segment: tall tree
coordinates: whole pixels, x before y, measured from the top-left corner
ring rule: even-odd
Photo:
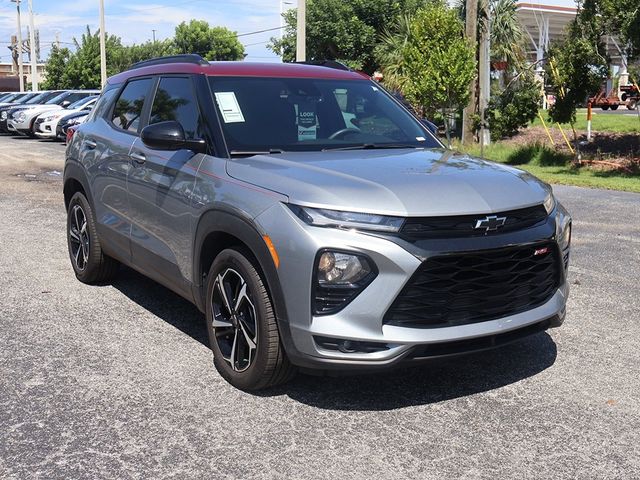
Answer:
[[[56,90],[71,87],[64,82],[64,73],[67,68],[71,54],[71,51],[67,48],[60,48],[54,44],[51,49],[45,67],[46,79],[42,84],[42,88],[46,90]]]
[[[494,61],[506,61],[513,68],[521,64],[525,57],[525,53],[524,44],[525,36],[522,25],[517,16],[517,4],[516,0],[491,0],[490,5],[491,20],[490,24],[491,56]]]
[[[100,44],[98,31],[92,33],[88,25],[86,31],[79,40],[73,38],[76,50],[70,57],[67,65],[62,77],[62,81],[68,88],[87,89],[97,89],[101,86],[100,63]],[[106,35],[107,74],[110,76],[120,72],[121,69],[116,60],[122,57],[122,44],[118,37],[111,35]]]
[[[181,53],[193,53],[198,54],[210,61],[229,60],[240,60],[244,58],[245,54],[244,47],[237,37],[236,33],[224,27],[211,27],[206,21],[193,19],[189,23],[183,22],[176,27],[174,43],[177,50]]]
[[[374,51],[380,35],[401,16],[413,11],[430,0],[307,0],[306,23],[306,38],[307,58],[314,60],[328,59],[341,61],[354,68],[361,69],[370,74],[379,68],[380,64]],[[282,39],[273,37],[268,47],[277,54],[282,56],[285,62],[295,61],[296,11],[292,9],[282,14],[286,25]]]
[[[411,102],[422,107],[429,117],[437,111],[441,112],[445,120],[445,129],[448,141],[450,142],[449,111],[467,104],[470,95],[468,86],[475,73],[476,62],[474,48],[464,36],[464,24],[460,20],[456,11],[450,8],[443,2],[434,1],[417,11],[411,23],[410,39],[403,51],[403,74],[406,78],[405,83],[405,93]]]

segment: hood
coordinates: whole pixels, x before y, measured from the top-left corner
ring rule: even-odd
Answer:
[[[404,216],[437,216],[492,213],[526,207],[542,203],[551,188],[528,173],[521,170],[446,150],[437,149],[427,150],[403,149],[399,150],[362,150],[323,152],[291,152],[273,155],[262,155],[233,159],[227,163],[228,174],[233,178],[280,193],[289,197],[291,203],[307,206],[349,211]]]

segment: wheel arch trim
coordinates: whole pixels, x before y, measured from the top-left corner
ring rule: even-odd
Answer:
[[[94,204],[92,194],[89,185],[88,178],[84,169],[75,160],[67,159],[64,169],[63,178],[63,195],[65,193],[70,181],[76,181],[81,185],[85,195],[92,209],[94,209]],[[67,199],[65,194],[65,209],[68,207]]]
[[[236,238],[248,248],[255,258],[266,283],[267,288],[271,297],[277,320],[286,322],[288,318],[278,272],[269,249],[263,238],[266,233],[247,215],[241,212],[221,206],[207,211],[201,215],[195,230],[194,243],[193,270],[194,282],[193,280],[194,296],[199,308],[204,312],[206,292],[206,284],[204,280],[207,273],[201,266],[205,241],[211,234],[225,234]]]

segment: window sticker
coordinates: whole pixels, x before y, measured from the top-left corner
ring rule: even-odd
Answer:
[[[215,96],[224,121],[226,123],[235,123],[246,122],[234,92],[216,92]]]
[[[416,140],[420,142],[424,142],[426,141],[425,137],[419,136],[418,137],[417,135]]]
[[[301,102],[297,107],[298,141],[311,140],[315,140],[317,137],[317,121],[316,108],[315,104],[308,102]]]

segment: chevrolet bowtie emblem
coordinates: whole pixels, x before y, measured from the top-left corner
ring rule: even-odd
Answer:
[[[491,215],[482,219],[478,219],[475,224],[474,229],[483,229],[488,232],[489,231],[494,231],[503,226],[506,221],[506,217],[499,217],[495,215]]]

